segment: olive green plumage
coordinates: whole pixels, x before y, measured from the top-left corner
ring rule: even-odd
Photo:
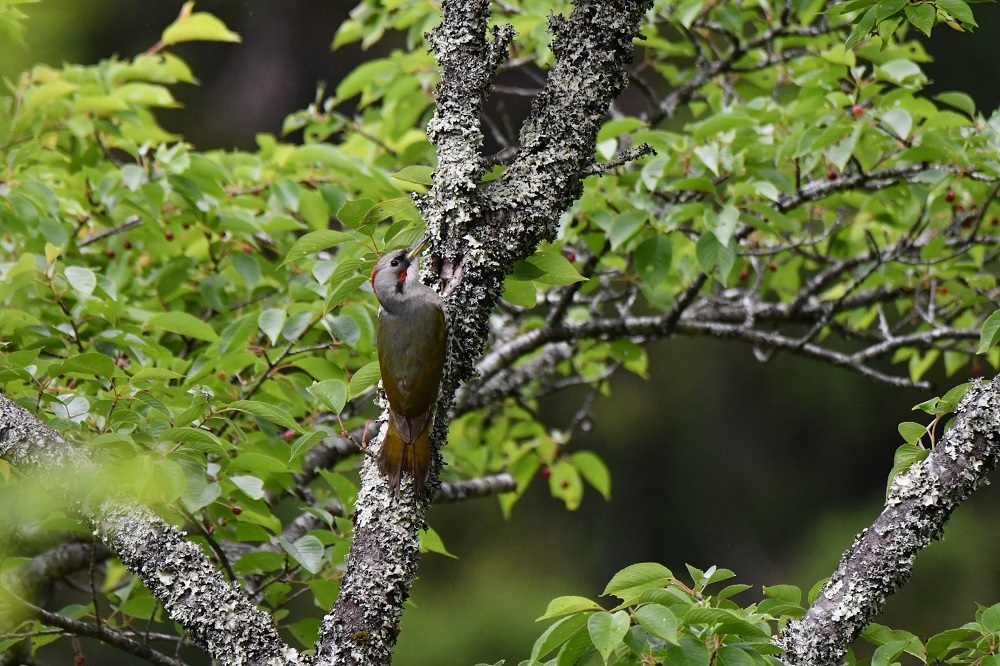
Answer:
[[[403,471],[412,476],[415,494],[421,496],[428,477],[430,462],[430,445],[429,436],[433,421],[432,410],[436,402],[446,354],[446,327],[441,300],[435,292],[420,282],[416,257],[423,244],[408,250],[397,250],[380,257],[372,273],[372,287],[380,303],[377,344],[383,387],[388,398],[390,415],[387,431],[378,455],[380,469],[394,494],[398,495]]]

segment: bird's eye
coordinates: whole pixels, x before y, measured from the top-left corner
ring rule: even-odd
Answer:
[[[398,259],[395,259],[390,262],[390,266],[395,267],[397,267],[399,264],[400,263]]]

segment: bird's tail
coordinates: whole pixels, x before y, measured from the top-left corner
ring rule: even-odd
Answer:
[[[421,497],[429,474],[430,454],[429,428],[425,428],[412,443],[408,443],[404,441],[397,430],[392,418],[390,418],[387,431],[378,454],[378,463],[381,471],[388,481],[389,488],[397,498],[403,470],[412,475],[415,497]]]

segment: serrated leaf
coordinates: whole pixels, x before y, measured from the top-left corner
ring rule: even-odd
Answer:
[[[297,261],[311,254],[325,250],[345,242],[353,240],[352,236],[344,232],[333,230],[322,230],[308,233],[297,240],[289,250],[281,266]]]
[[[667,607],[657,604],[645,604],[637,609],[634,614],[636,622],[654,636],[672,643],[677,643],[678,618]]]
[[[130,382],[147,381],[167,382],[173,380],[182,379],[184,375],[164,368],[154,367],[144,367],[135,372],[130,379]]]
[[[420,532],[420,547],[422,551],[437,553],[457,560],[457,556],[449,552],[444,545],[442,540],[438,533],[433,528],[429,527],[427,529]]]
[[[519,279],[512,276],[506,276],[504,282],[504,290],[502,298],[510,304],[527,308],[534,308],[537,302],[537,290],[534,284],[531,280]]]
[[[228,478],[233,484],[248,496],[254,499],[262,499],[264,496],[264,484],[262,480],[257,477],[249,475],[233,475]]]
[[[905,422],[898,425],[898,430],[904,441],[910,444],[915,444],[926,434],[927,428],[921,424],[913,422]]]
[[[896,451],[894,457],[894,463],[889,475],[887,485],[887,491],[892,485],[894,480],[900,475],[905,473],[913,464],[923,461],[929,454],[929,450],[923,448],[913,443],[907,443],[900,446]]]
[[[587,598],[578,596],[561,596],[550,601],[545,613],[535,620],[540,621],[553,618],[589,610],[597,611],[603,609],[595,602]]]
[[[367,199],[347,200],[337,212],[337,217],[341,223],[350,228],[356,228],[362,225],[364,219],[368,212],[375,206],[377,202]]]
[[[547,655],[554,649],[563,643],[586,626],[589,614],[581,613],[558,620],[548,627],[536,641],[533,647],[529,661],[536,662]]]
[[[622,642],[630,626],[629,614],[624,611],[619,611],[613,614],[604,612],[591,614],[587,621],[587,626],[592,642],[606,663],[610,655]]]
[[[284,410],[267,403],[251,400],[239,400],[229,404],[228,409],[245,412],[263,419],[270,422],[301,433],[301,429],[294,419]]]
[[[161,36],[161,40],[166,46],[184,42],[195,41],[241,42],[241,37],[236,33],[228,29],[222,21],[214,16],[205,12],[190,13],[189,7],[195,3],[191,2],[185,4],[185,8],[180,17],[164,29]]]
[[[557,252],[542,250],[516,265],[515,272],[520,278],[532,280],[541,284],[557,286],[563,286],[586,280],[567,259]]]
[[[117,368],[113,359],[99,352],[86,352],[69,357],[64,361],[53,363],[48,370],[50,376],[57,376],[72,373],[91,375],[102,377],[111,377],[115,375]]]
[[[343,381],[336,379],[333,379],[315,383],[306,389],[309,393],[318,399],[334,414],[338,414],[343,410],[346,403],[348,392],[347,386]]]
[[[937,7],[947,12],[958,21],[965,25],[975,27],[978,25],[968,4],[962,0],[936,0]]]
[[[688,626],[696,624],[704,624],[713,627],[713,635],[730,634],[736,634],[746,637],[766,638],[770,636],[769,632],[728,609],[714,608],[692,607],[686,613],[683,619],[683,624]]]
[[[192,450],[221,456],[225,455],[226,445],[218,436],[208,431],[191,427],[179,427],[177,428],[169,428],[160,433],[159,438],[160,442],[170,442],[183,443],[184,447]]]
[[[648,562],[631,565],[619,571],[610,581],[601,596],[612,594],[626,601],[637,597],[647,590],[663,587],[673,579],[673,575],[671,571],[659,563]]]
[[[289,456],[289,461],[293,460],[302,454],[313,448],[317,444],[328,436],[325,432],[315,431],[305,436],[299,437],[295,442],[291,448]]]
[[[970,116],[974,116],[976,108],[974,100],[967,94],[959,92],[945,92],[937,95],[932,98],[937,101],[951,106],[964,112]],[[916,5],[920,7],[931,9],[930,5]]]
[[[97,284],[97,279],[95,273],[91,270],[87,268],[79,266],[68,266],[64,271],[66,278],[73,290],[78,292],[87,296],[91,296]]]
[[[997,310],[988,317],[984,323],[982,328],[979,347],[976,353],[982,354],[988,351],[1000,341],[1000,310]]]
[[[263,310],[258,317],[258,325],[260,329],[268,338],[273,346],[276,344],[281,332],[287,318],[285,310],[274,308]]]
[[[219,342],[220,338],[209,324],[188,313],[182,312],[165,312],[150,317],[145,324],[145,328],[153,330],[162,330],[186,337],[211,342]]]
[[[381,222],[405,210],[412,209],[416,209],[410,197],[400,197],[380,202],[371,208],[366,212],[362,221],[362,226]]]
[[[381,377],[380,370],[378,362],[374,361],[367,364],[355,372],[350,381],[348,388],[348,396],[350,400],[365,392],[370,387],[379,381]]]
[[[304,535],[292,543],[282,538],[278,538],[280,543],[285,551],[303,567],[312,574],[318,573],[322,568],[323,564],[324,546],[316,536],[310,535]]]
[[[599,492],[608,502],[611,498],[611,478],[607,467],[597,455],[589,451],[582,451],[572,454],[571,461],[583,478]]]
[[[429,186],[433,185],[433,176],[434,170],[432,167],[424,165],[410,165],[393,174],[392,177],[400,180],[406,182]]]

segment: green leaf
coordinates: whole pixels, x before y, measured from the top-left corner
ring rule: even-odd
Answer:
[[[241,42],[241,38],[238,34],[228,29],[224,23],[213,15],[203,12],[189,13],[194,2],[187,2],[184,6],[180,17],[168,26],[161,35],[161,41],[168,46],[182,42],[199,41]]]
[[[764,586],[763,591],[766,596],[784,601],[797,605],[801,603],[802,593],[798,587],[793,585],[782,584],[773,586]]]
[[[150,317],[145,324],[145,328],[151,330],[161,330],[190,338],[211,342],[219,342],[220,338],[209,324],[188,313],[182,312],[165,312]]]
[[[517,265],[515,272],[519,277],[530,279],[545,285],[562,286],[586,280],[567,259],[557,252],[541,250]]]
[[[588,610],[593,611],[603,610],[597,603],[587,598],[578,596],[562,596],[556,598],[549,602],[546,612],[535,621],[540,621]]]
[[[48,373],[53,377],[72,373],[98,376],[110,378],[116,374],[117,367],[113,359],[99,352],[85,352],[71,357],[64,361],[54,363],[49,366]]]
[[[233,475],[228,478],[233,484],[248,496],[253,499],[261,499],[265,496],[264,489],[264,483],[260,478],[249,475]]]
[[[73,290],[78,292],[87,296],[91,296],[97,284],[97,279],[95,273],[88,268],[77,266],[68,266],[64,271],[66,278]]]
[[[348,241],[354,240],[352,236],[344,232],[332,230],[322,230],[308,233],[297,240],[289,250],[281,266],[297,261],[311,254],[325,250]]]
[[[936,13],[933,6],[929,4],[918,4],[916,5],[909,5],[905,7],[904,11],[908,21],[915,27],[929,37],[935,23]]]
[[[587,625],[589,613],[580,613],[562,619],[549,626],[536,641],[533,647],[529,661],[536,662],[547,655],[554,649],[563,643]]]
[[[376,202],[369,199],[347,200],[337,213],[337,218],[346,226],[352,228],[357,228],[362,225],[364,219],[368,212],[376,206]]]
[[[366,212],[362,221],[362,226],[376,224],[406,210],[415,210],[415,206],[409,197],[400,197],[380,202]]]
[[[906,472],[914,464],[923,461],[929,454],[929,450],[923,448],[913,443],[907,443],[900,446],[896,451],[894,457],[894,463],[889,475],[887,485],[887,491],[891,486],[896,477]]]
[[[267,403],[251,400],[239,400],[229,404],[228,409],[249,413],[270,422],[283,426],[288,429],[298,432],[302,432],[299,426],[293,418],[285,411],[280,408]]]
[[[306,389],[309,393],[318,399],[334,414],[338,414],[343,410],[346,403],[348,392],[347,387],[343,381],[336,379],[333,379],[315,383]]]
[[[893,641],[882,645],[876,649],[871,661],[871,666],[890,666],[903,652],[907,644],[904,639],[899,641]]]
[[[225,455],[227,445],[213,433],[202,429],[190,427],[180,427],[178,428],[169,428],[160,433],[158,441],[183,443],[184,448],[220,456]]]
[[[329,435],[321,431],[316,431],[304,436],[300,437],[296,440],[291,448],[289,455],[289,461],[293,460],[302,454],[312,449],[317,444]]]
[[[611,243],[612,250],[617,250],[623,243],[634,235],[644,224],[647,218],[646,214],[641,212],[628,212],[617,216],[611,226],[608,236]]]
[[[323,564],[324,546],[316,536],[306,534],[294,542],[290,542],[280,537],[279,542],[287,553],[308,571],[314,575],[322,569]]]
[[[669,238],[662,235],[658,235],[644,241],[638,245],[632,255],[637,273],[643,284],[651,286],[659,285],[669,274],[672,262],[673,246]]]
[[[942,9],[964,25],[975,27],[977,26],[972,12],[967,3],[962,0],[936,0],[936,4],[939,9]]]
[[[584,479],[600,492],[606,501],[611,501],[611,480],[609,471],[601,459],[595,453],[588,451],[575,452],[571,457],[571,461]]]
[[[962,111],[970,116],[974,116],[976,108],[974,100],[969,95],[959,92],[945,92],[934,96],[934,99],[942,103],[949,105]],[[917,5],[920,7],[931,9],[929,5]]]
[[[287,316],[283,309],[271,308],[261,312],[258,318],[258,325],[260,329],[268,338],[273,346],[276,344],[286,320]]]
[[[154,367],[144,367],[139,369],[132,376],[130,380],[131,383],[142,381],[168,382],[172,380],[182,379],[184,375],[164,368]]]
[[[422,185],[431,186],[433,183],[433,176],[434,170],[432,167],[424,165],[410,165],[393,174],[392,177],[402,181]]]
[[[910,444],[915,444],[926,434],[927,430],[926,426],[913,422],[905,422],[898,425],[898,430],[904,441]]]
[[[631,565],[619,571],[609,582],[602,595],[613,594],[626,602],[637,597],[647,590],[663,587],[673,579],[673,573],[668,569],[659,563],[645,562]]]
[[[591,614],[587,621],[587,626],[592,642],[606,663],[610,655],[622,642],[630,626],[629,614],[624,611],[619,611],[613,614],[605,612]]]
[[[636,622],[654,636],[672,643],[677,643],[678,619],[668,608],[659,604],[645,604],[637,609],[634,614]]]
[[[534,308],[537,302],[537,290],[532,280],[522,279],[512,276],[506,276],[504,282],[504,290],[502,298],[510,304],[527,308]]]
[[[751,637],[766,638],[770,636],[769,632],[728,609],[714,608],[692,607],[686,613],[683,619],[683,624],[688,626],[699,624],[703,624],[713,627],[712,633],[716,635],[729,634],[737,634],[743,637]]]
[[[442,540],[438,533],[433,528],[429,527],[427,529],[420,532],[420,547],[422,551],[437,553],[457,560],[457,556],[449,552],[444,545]]]
[[[714,233],[704,233],[699,239],[696,245],[696,255],[698,262],[702,269],[707,275],[711,275],[715,268],[719,269],[720,278],[727,275],[735,262],[735,247],[731,238],[728,245],[722,244]]]
[[[348,394],[350,400],[365,392],[370,387],[378,382],[381,377],[379,365],[377,360],[367,364],[355,372],[350,381],[348,389]]]

